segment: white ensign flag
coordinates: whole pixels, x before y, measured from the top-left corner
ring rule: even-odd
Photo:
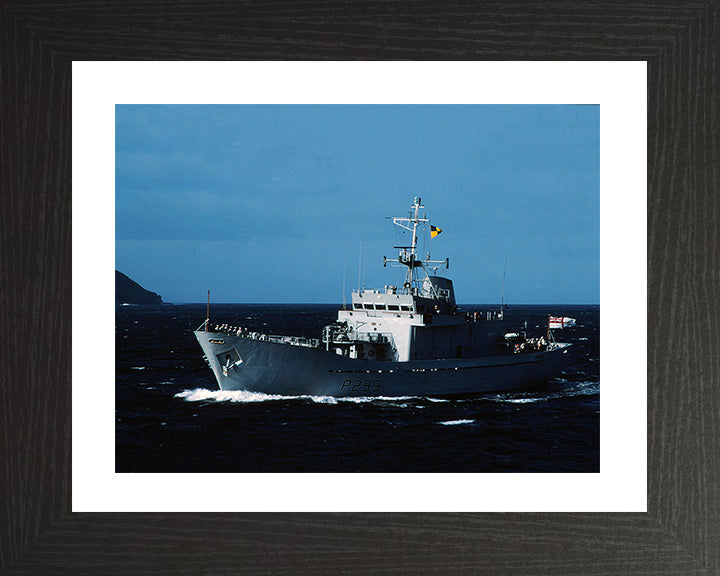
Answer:
[[[576,322],[574,318],[564,317],[557,317],[549,316],[549,329],[559,329],[571,326],[575,326]]]

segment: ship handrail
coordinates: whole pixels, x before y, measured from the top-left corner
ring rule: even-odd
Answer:
[[[211,332],[241,338],[285,344],[307,347],[320,348],[320,339],[300,336],[270,335],[235,326],[222,324],[218,326],[212,327]],[[203,322],[197,331],[202,331],[207,322]]]
[[[316,348],[320,346],[320,339],[294,336],[276,335],[260,335],[261,339],[276,343],[295,345],[296,346],[311,347]]]
[[[392,335],[389,331],[388,333],[357,333],[355,340],[364,342],[381,343],[389,342]]]
[[[350,345],[357,342],[381,344],[386,343],[392,343],[394,340],[392,332],[374,332],[370,333],[360,332],[355,332],[352,337],[345,333],[339,334],[339,338],[334,338],[329,341],[332,345]],[[328,342],[325,339],[324,342]]]

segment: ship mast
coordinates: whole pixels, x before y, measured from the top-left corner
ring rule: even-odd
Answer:
[[[415,266],[422,266],[422,262],[416,260],[417,248],[417,227],[419,222],[418,215],[419,208],[424,208],[420,203],[421,201],[419,197],[415,197],[414,208],[414,217],[410,219],[412,226],[412,241],[409,255],[408,262],[404,262],[408,267],[405,285],[405,289],[410,288],[415,280]],[[427,218],[422,220],[427,223]]]
[[[425,225],[430,221],[425,217],[419,218],[420,210],[425,208],[421,204],[421,199],[416,197],[413,204],[408,218],[400,217],[393,217],[392,220],[394,224],[406,230],[412,232],[412,240],[410,246],[395,246],[394,248],[401,250],[398,256],[397,262],[408,267],[406,278],[403,288],[403,293],[409,294],[413,293],[414,284],[418,279],[415,272],[416,268],[424,268],[426,264],[445,264],[449,267],[449,261],[433,261],[429,260],[430,256],[428,252],[428,260],[422,261],[417,258],[417,244],[418,236],[417,231],[418,225]],[[385,258],[384,266],[389,261]]]

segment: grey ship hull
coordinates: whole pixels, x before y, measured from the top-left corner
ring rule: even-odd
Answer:
[[[199,330],[195,335],[222,390],[242,390],[281,395],[304,395],[346,397],[361,396],[427,396],[499,392],[531,387],[541,384],[558,375],[567,362],[569,344],[558,344],[556,349],[548,351],[473,358],[461,358],[400,362],[363,360],[345,357],[320,348],[267,341]],[[229,354],[234,362],[229,368],[223,368],[223,361]]]

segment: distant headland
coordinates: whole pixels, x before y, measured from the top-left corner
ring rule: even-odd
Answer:
[[[146,305],[158,305],[163,304],[162,298],[156,293],[147,290],[124,274],[116,270],[115,305],[129,304]]]

